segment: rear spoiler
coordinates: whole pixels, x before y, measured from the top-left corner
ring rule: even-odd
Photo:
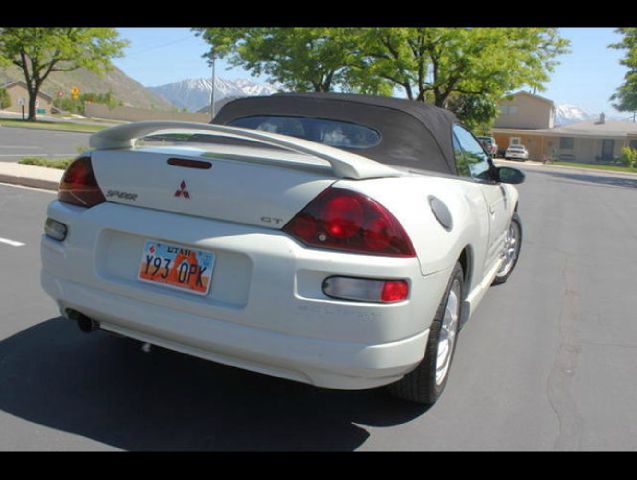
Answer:
[[[321,144],[288,136],[255,130],[209,124],[175,121],[145,121],[116,126],[93,134],[90,139],[90,147],[96,149],[130,149],[135,147],[136,140],[154,133],[163,132],[167,130],[238,138],[250,140],[286,149],[297,153],[309,155],[329,162],[333,172],[338,178],[361,179],[384,177],[396,177],[402,175],[400,171],[365,157],[336,148]]]

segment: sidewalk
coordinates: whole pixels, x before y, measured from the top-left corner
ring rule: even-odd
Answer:
[[[50,190],[57,190],[59,183],[64,172],[63,170],[38,166],[28,165],[23,165],[16,163],[4,162],[0,162],[0,183],[6,183],[45,189]]]

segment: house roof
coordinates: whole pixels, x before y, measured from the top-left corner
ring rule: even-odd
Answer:
[[[510,96],[526,95],[531,97],[545,102],[553,106],[554,106],[554,102],[551,100],[541,96],[534,94],[521,90],[520,91],[510,94]],[[503,100],[506,101],[506,99]]]
[[[607,120],[603,123],[599,123],[596,121],[590,120],[571,124],[552,129],[553,132],[567,134],[576,134],[601,136],[605,135],[618,136],[637,135],[637,123],[611,120]]]
[[[21,85],[25,88],[27,88],[27,84],[23,81],[12,81],[0,86],[0,88],[5,88],[3,89],[9,88],[15,85]],[[39,96],[47,97],[49,101],[53,101],[53,97],[45,92],[41,90],[38,93]]]
[[[637,136],[637,123],[611,120],[607,120],[603,123],[589,120],[550,129],[535,129],[531,130],[500,128],[493,128],[492,131],[499,133],[517,133],[527,135],[542,135],[551,136],[574,137],[606,138],[611,137],[620,138]]]

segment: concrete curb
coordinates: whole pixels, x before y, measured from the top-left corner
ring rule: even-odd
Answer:
[[[50,128],[41,128],[33,127],[18,125],[0,125],[0,128],[17,128],[34,130],[56,132],[74,133],[81,134],[86,134],[91,135],[98,132],[96,131],[84,131],[61,127],[61,128],[52,127]]]
[[[538,162],[529,161],[523,162],[519,162],[497,159],[493,162],[497,164],[508,165],[521,168],[528,167],[540,169],[560,169],[573,170],[579,173],[598,174],[621,177],[637,178],[637,173],[617,171],[593,168],[587,168],[575,166],[545,164]]]
[[[0,163],[0,182],[4,183],[24,186],[49,190],[57,190],[59,183],[64,172],[63,170],[44,167],[11,163]]]

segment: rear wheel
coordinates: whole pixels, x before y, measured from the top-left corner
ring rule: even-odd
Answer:
[[[500,269],[496,275],[492,283],[495,285],[505,283],[516,266],[520,251],[522,242],[522,227],[520,219],[517,213],[514,213],[512,217],[505,241],[504,256],[504,261]]]
[[[464,276],[461,264],[457,263],[454,268],[448,284],[431,326],[424,358],[416,368],[397,382],[388,386],[390,393],[396,397],[406,400],[423,404],[433,404],[438,399],[445,387],[455,348],[462,311],[464,288]]]

